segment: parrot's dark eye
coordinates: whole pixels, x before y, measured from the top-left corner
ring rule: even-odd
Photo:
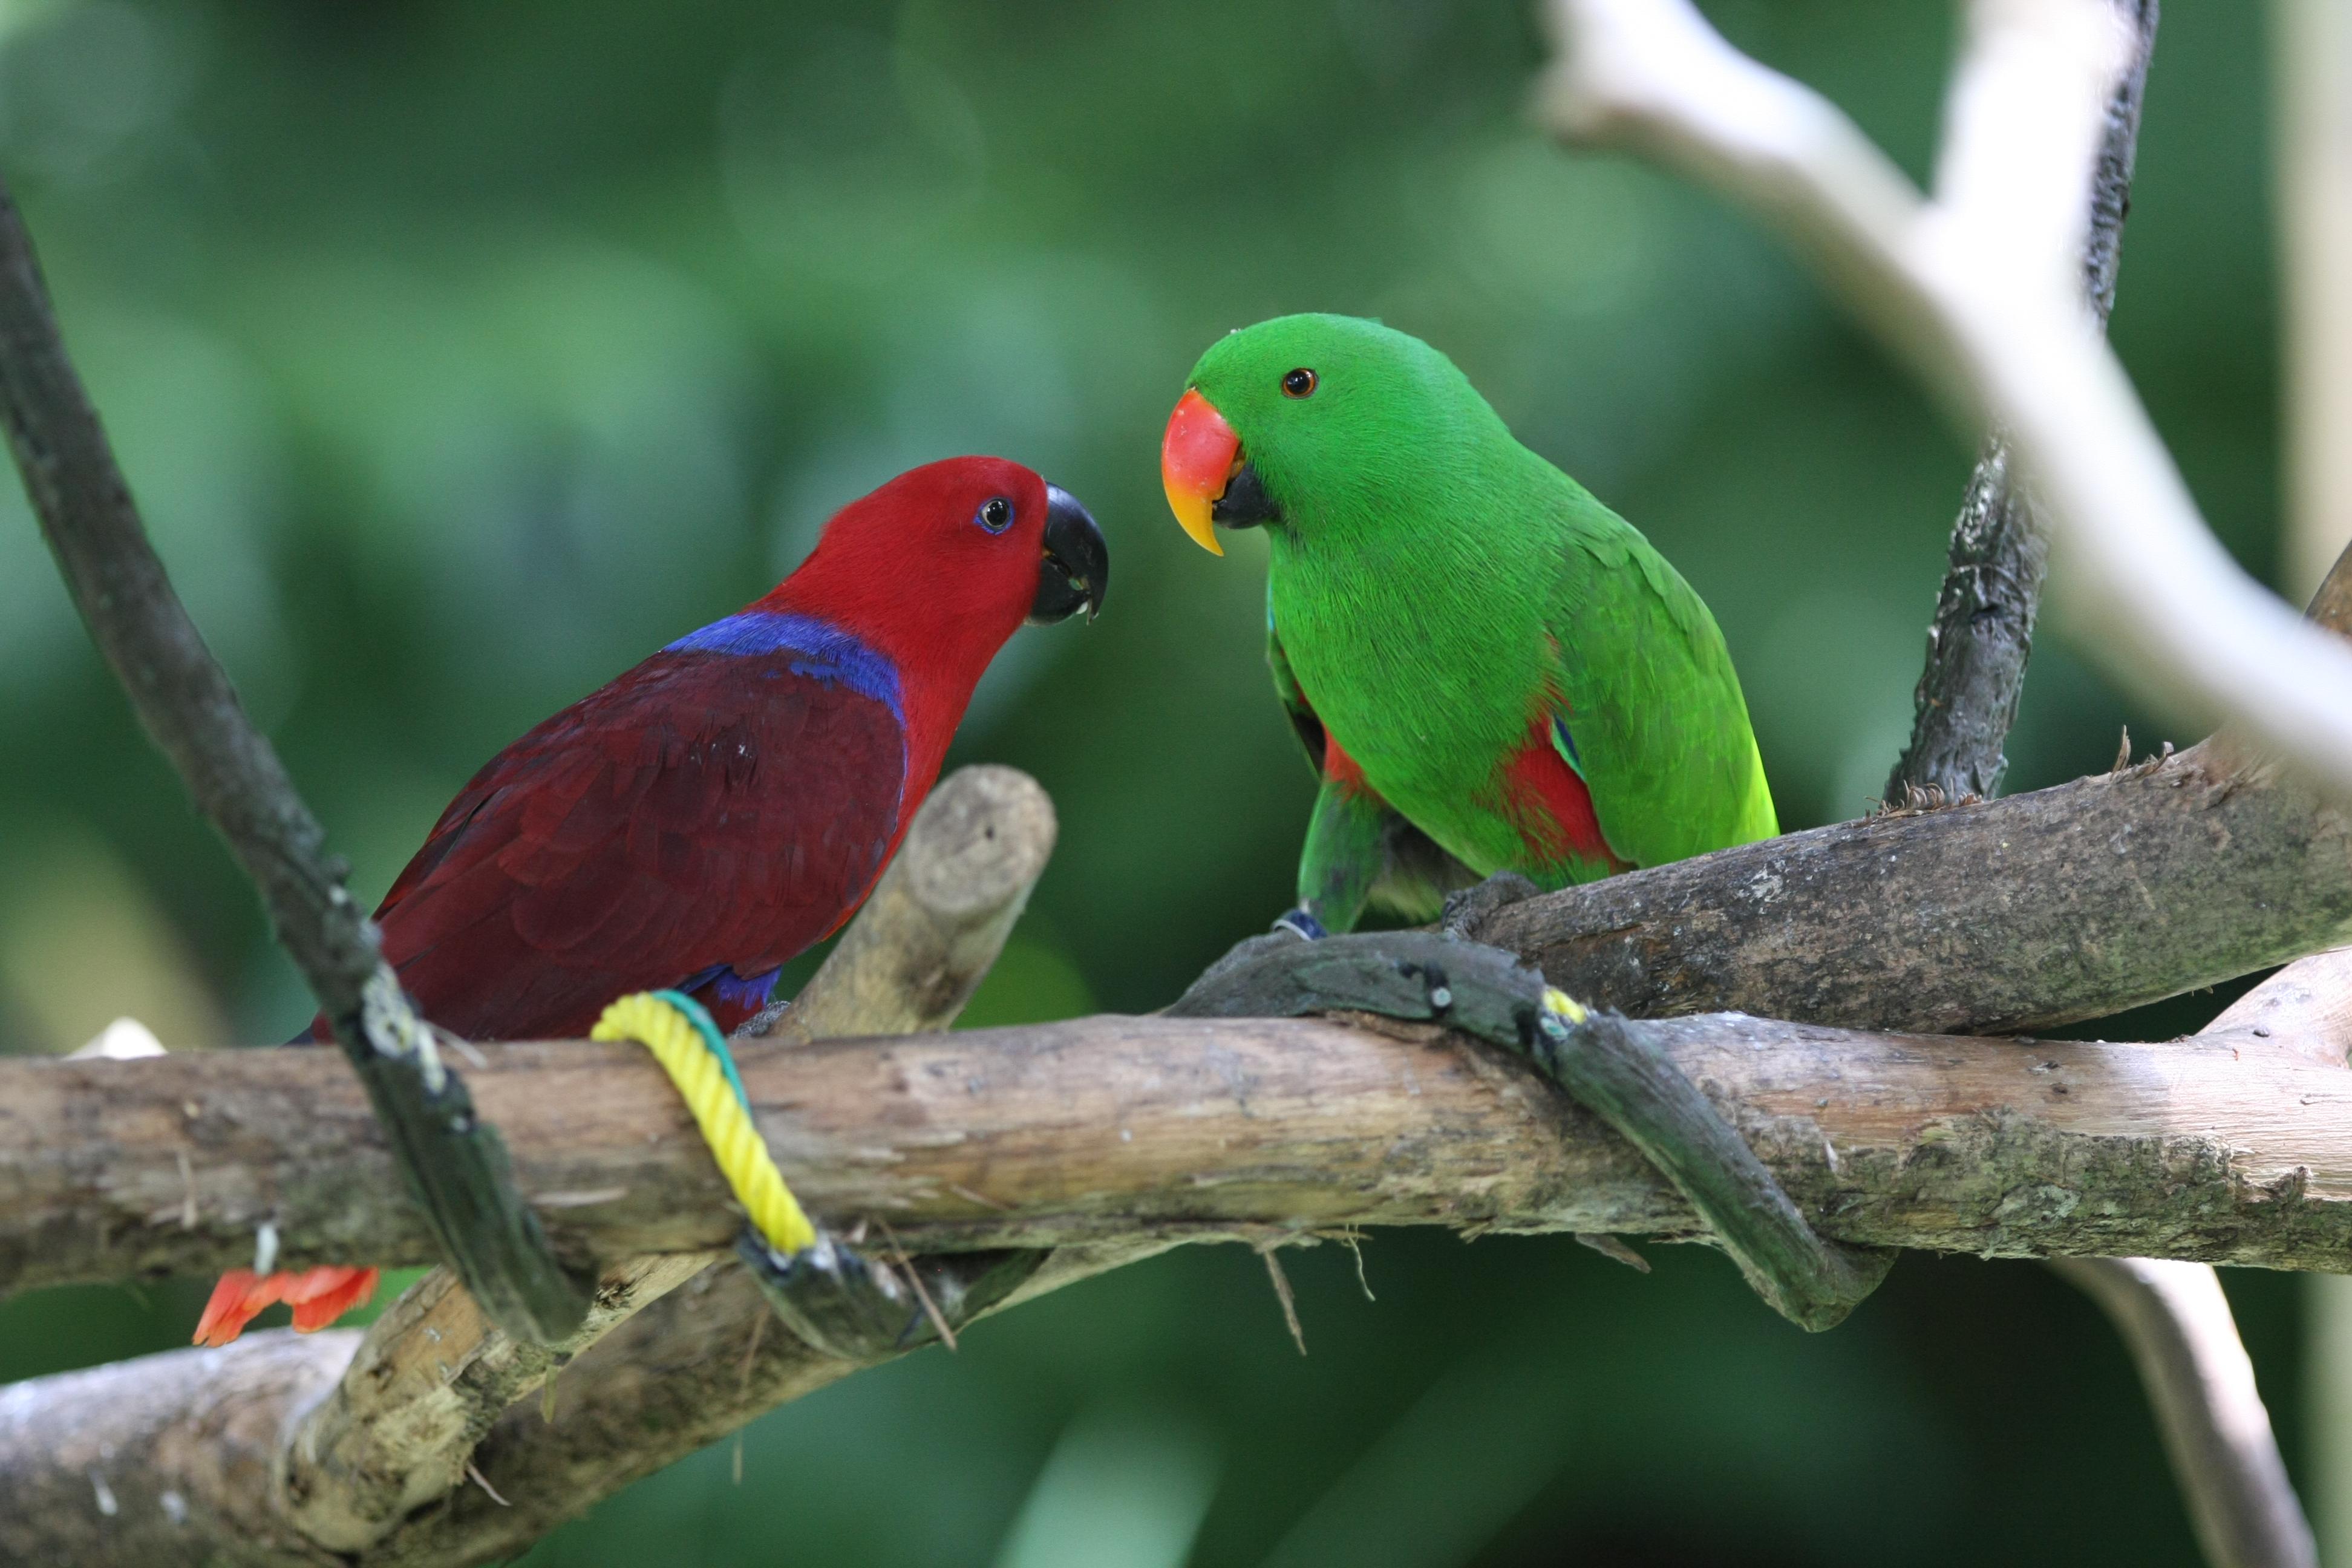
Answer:
[[[1292,369],[1284,375],[1281,382],[1282,390],[1286,396],[1296,399],[1304,398],[1311,395],[1318,387],[1318,378],[1312,369],[1300,367]]]
[[[992,534],[1001,534],[1013,523],[1015,514],[1013,503],[1006,498],[1001,496],[991,498],[981,506],[974,520],[983,530]]]

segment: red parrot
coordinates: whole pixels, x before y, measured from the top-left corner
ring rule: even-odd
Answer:
[[[743,610],[688,635],[523,735],[486,765],[450,804],[376,911],[385,956],[427,1018],[470,1039],[583,1037],[613,998],[669,987],[695,994],[730,1031],[765,1005],[782,964],[841,927],[870,892],[929,788],[982,672],[1019,626],[1098,612],[1108,584],[1107,543],[1076,499],[1009,460],[964,457],[914,468],[839,511],[797,571]],[[259,1278],[244,1269],[222,1277],[195,1331],[198,1344],[226,1344],[268,1302],[289,1301],[299,1331],[321,1327],[373,1294],[377,1270],[329,1267]],[[306,1037],[330,1037],[322,1016]]]

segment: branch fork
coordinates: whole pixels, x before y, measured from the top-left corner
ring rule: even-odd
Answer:
[[[1851,121],[1816,93],[1731,49],[1686,0],[1549,0],[1549,17],[1563,49],[1539,100],[1546,121],[1566,140],[1639,150],[1755,208],[1808,255],[1974,439],[1996,428],[2009,444],[2050,528],[2058,586],[2078,646],[2120,686],[2173,712],[2209,723],[2230,721],[2333,799],[2352,799],[2352,648],[2314,631],[2241,570],[2211,535],[2126,378],[2080,306],[2081,193],[2089,184],[2100,116],[2131,56],[2108,45],[2120,35],[2108,0],[1974,0],[1948,108],[1936,202],[1930,204]]]

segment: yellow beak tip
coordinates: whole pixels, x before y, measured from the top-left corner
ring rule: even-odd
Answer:
[[[1222,557],[1224,552],[1215,532],[1211,515],[1211,504],[1208,500],[1181,496],[1171,492],[1168,498],[1177,521],[1190,538],[1211,554]]]

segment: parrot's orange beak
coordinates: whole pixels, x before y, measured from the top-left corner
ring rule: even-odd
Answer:
[[[1193,541],[1214,555],[1224,553],[1214,531],[1212,510],[1224,493],[1240,458],[1240,440],[1218,411],[1196,390],[1188,389],[1173,410],[1162,441],[1162,485],[1177,521]]]

